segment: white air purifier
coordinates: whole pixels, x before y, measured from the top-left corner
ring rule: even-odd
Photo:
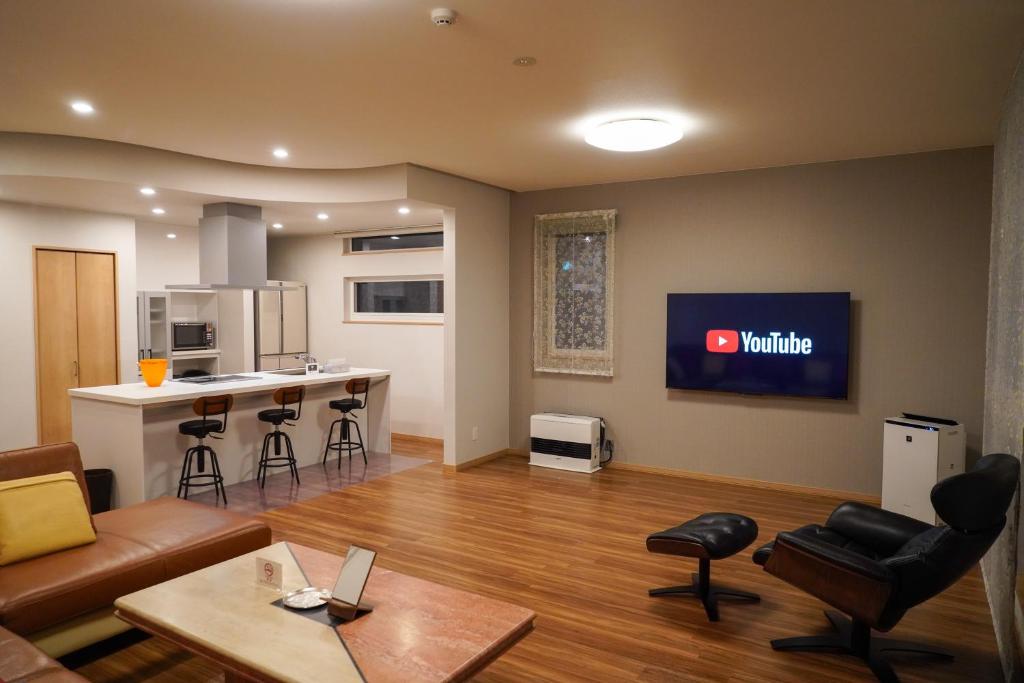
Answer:
[[[930,501],[930,493],[933,486],[943,479],[965,471],[965,430],[961,424],[948,424],[904,417],[886,418],[884,426],[883,455],[882,508],[932,524],[941,524]]]
[[[587,473],[593,473],[601,468],[600,462],[602,441],[602,422],[600,418],[594,417],[548,413],[531,415],[531,446],[530,465]]]

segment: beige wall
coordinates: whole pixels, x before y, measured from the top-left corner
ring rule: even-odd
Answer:
[[[439,325],[402,325],[343,323],[343,278],[352,276],[429,275],[442,274],[442,251],[343,255],[341,238],[326,235],[302,237],[278,237],[268,241],[268,274],[271,279],[302,281],[307,283],[309,352],[322,361],[342,356],[355,366],[391,369],[391,424],[393,432],[438,438],[443,438],[444,416],[444,327]]]
[[[978,451],[981,443],[992,153],[989,147],[944,152],[514,194],[511,215],[511,445],[528,448],[528,419],[532,412],[559,411],[603,416],[609,423],[617,459],[631,463],[876,494],[880,492],[883,417],[905,410],[956,418],[967,426],[969,450]],[[852,291],[851,399],[841,401],[755,397],[665,390],[665,301],[668,292],[756,292],[761,291]],[[615,320],[616,366],[613,380],[532,373],[531,362],[533,216],[540,213],[617,208]]]
[[[135,227],[133,219],[128,217],[0,202],[0,271],[5,288],[0,300],[0,316],[6,333],[0,336],[0,411],[3,427],[0,431],[0,451],[36,445],[38,436],[36,402],[34,281],[33,246],[108,251],[117,253],[117,271],[120,371],[121,381],[134,381],[136,376],[137,338],[135,299]]]

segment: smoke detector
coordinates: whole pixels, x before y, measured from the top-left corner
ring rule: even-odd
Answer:
[[[436,8],[431,11],[431,19],[434,25],[444,27],[452,26],[456,20],[456,14],[453,10],[445,8]]]

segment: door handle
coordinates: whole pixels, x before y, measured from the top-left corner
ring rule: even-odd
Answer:
[[[77,378],[79,375],[79,363],[76,359],[72,364],[73,364],[73,376]]]

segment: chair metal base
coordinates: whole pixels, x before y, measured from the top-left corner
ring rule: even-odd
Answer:
[[[648,595],[653,597],[670,596],[690,596],[698,598],[704,607],[708,620],[714,622],[719,621],[718,598],[731,599],[748,602],[760,602],[760,595],[727,587],[712,585],[710,578],[710,560],[702,557],[699,561],[699,572],[691,575],[692,581],[690,585],[650,589]]]
[[[352,452],[358,449],[362,452],[364,465],[368,464],[367,456],[358,422],[346,416],[331,423],[328,438],[323,457],[323,462],[325,466],[330,450],[338,450],[338,469],[340,469],[342,451],[347,451],[351,462]],[[332,442],[335,425],[340,425],[338,441]],[[355,426],[358,441],[351,440],[351,426]]]
[[[270,468],[289,467],[292,476],[297,484],[301,483],[299,477],[297,463],[289,435],[275,427],[275,431],[265,435],[261,451],[256,477],[260,482],[260,487],[264,489],[267,471]],[[272,440],[274,444],[274,456],[269,456],[269,447]],[[283,439],[288,454],[282,455],[281,443]]]
[[[200,440],[199,444],[188,449],[185,454],[179,479],[177,497],[187,500],[189,489],[214,486],[217,499],[223,499],[225,506],[227,505],[226,493],[224,489],[223,480],[215,451]],[[212,472],[205,473],[205,454],[209,454]],[[192,474],[193,458],[197,459],[198,474]]]
[[[883,683],[898,683],[899,679],[883,653],[890,651],[908,652],[938,657],[949,660],[954,659],[954,655],[946,649],[908,641],[877,637],[872,637],[870,627],[865,623],[850,619],[836,611],[826,611],[825,615],[837,633],[827,635],[786,638],[771,641],[772,648],[781,651],[801,651],[812,652],[831,651],[856,656],[864,661],[878,680]]]

